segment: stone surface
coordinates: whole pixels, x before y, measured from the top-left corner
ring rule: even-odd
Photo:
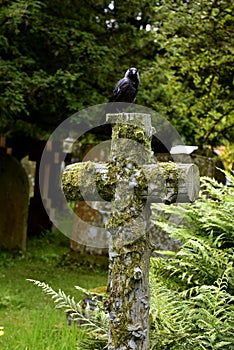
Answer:
[[[105,229],[110,233],[109,256],[109,304],[108,308],[110,317],[109,338],[108,350],[149,350],[149,310],[150,304],[149,281],[149,264],[152,248],[149,237],[150,217],[150,202],[161,202],[169,204],[177,202],[192,202],[197,198],[199,189],[199,173],[197,168],[194,164],[155,163],[151,146],[151,137],[153,132],[150,115],[131,113],[122,113],[113,115],[107,115],[107,119],[113,123],[110,161],[106,163],[85,162],[69,165],[63,173],[62,184],[64,193],[67,199],[73,201],[112,201],[112,210]]]
[[[22,250],[26,250],[26,243],[27,221],[28,215],[29,193],[29,186],[27,174],[21,164],[13,157],[0,150],[0,227],[0,248],[2,249],[15,250],[13,249]]]

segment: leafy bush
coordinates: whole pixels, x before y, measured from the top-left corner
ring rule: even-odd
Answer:
[[[181,245],[176,253],[171,253],[167,259],[160,256],[152,259],[151,278],[151,304],[152,326],[152,349],[171,349],[175,350],[190,349],[234,349],[234,281],[232,272],[234,257],[234,228],[233,224],[234,212],[234,177],[229,174],[231,181],[231,186],[227,187],[209,178],[202,178],[202,193],[200,199],[193,204],[183,204],[172,206],[155,206],[153,217],[154,222],[158,225],[173,238],[181,241]],[[163,215],[158,216],[159,209]]]

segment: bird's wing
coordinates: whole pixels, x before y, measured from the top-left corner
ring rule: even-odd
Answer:
[[[118,81],[115,88],[113,91],[113,95],[110,100],[111,102],[115,101],[120,98],[120,96],[125,94],[126,90],[130,87],[129,86],[130,83],[128,78],[125,77]]]

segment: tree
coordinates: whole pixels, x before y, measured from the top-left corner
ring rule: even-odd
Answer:
[[[234,70],[233,45],[234,23],[232,13],[233,9],[230,2],[226,0],[198,1],[186,1],[162,0],[155,8],[155,18],[151,28],[154,32],[155,45],[158,53],[155,57],[155,62],[144,75],[140,101],[144,100],[155,109],[167,116],[187,142],[201,146],[209,144],[213,146],[228,140],[233,140],[234,132],[233,74]]]
[[[88,106],[107,102],[116,82],[130,66],[137,66],[141,74],[141,84],[137,103],[151,107],[168,118],[189,143],[216,145],[233,138],[233,53],[233,23],[231,3],[226,0],[199,1],[201,2],[188,1],[162,0],[155,5],[146,0],[122,1],[86,1],[10,0],[2,0],[0,12],[0,50],[1,54],[0,103],[0,133],[10,136],[17,134],[38,138],[45,138],[62,121],[73,113]]]
[[[107,102],[116,82],[127,68],[134,65],[139,66],[142,58],[149,50],[148,44],[144,38],[148,35],[146,31],[139,29],[145,27],[152,12],[148,2],[139,0],[114,2],[92,0],[88,2],[83,0],[67,1],[2,0],[0,12],[0,52],[1,68],[0,89],[1,93],[0,102],[0,134],[11,136],[18,134],[35,138],[46,138],[51,131],[65,119],[73,113],[88,106]]]

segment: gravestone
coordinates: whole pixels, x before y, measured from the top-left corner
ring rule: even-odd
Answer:
[[[26,244],[27,220],[28,216],[29,194],[29,186],[27,174],[21,164],[12,156],[7,154],[0,148],[0,226],[0,249],[15,250],[13,249],[22,250],[26,250]]]
[[[150,305],[149,282],[149,262],[152,249],[148,231],[150,220],[150,203],[157,202],[170,204],[176,202],[193,202],[197,197],[199,189],[199,178],[198,169],[194,164],[156,163],[153,157],[150,140],[153,132],[150,115],[138,113],[120,113],[107,115],[108,122],[113,123],[110,163],[83,162],[67,166],[63,174],[62,182],[63,190],[67,200],[78,201],[84,200],[95,201],[112,201],[112,211],[105,228],[110,232],[109,251],[109,311],[110,321],[108,350],[149,350],[149,309]]]

